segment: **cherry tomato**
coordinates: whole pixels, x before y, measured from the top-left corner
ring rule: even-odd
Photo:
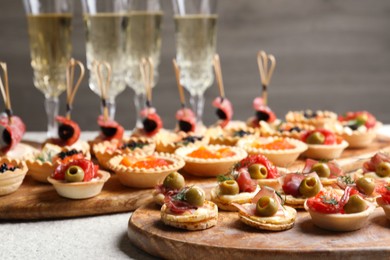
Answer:
[[[238,176],[236,180],[239,186],[240,193],[241,192],[252,192],[256,190],[257,186],[257,182],[252,179],[251,178],[249,173],[247,169],[245,168],[240,170],[239,171]]]

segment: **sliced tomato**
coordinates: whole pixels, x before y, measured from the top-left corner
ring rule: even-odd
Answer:
[[[298,197],[301,195],[299,191],[299,187],[302,181],[305,177],[303,174],[295,173],[291,173],[284,176],[283,181],[282,188],[285,194],[290,195],[291,195],[294,197]]]
[[[382,197],[383,200],[388,204],[390,204],[390,186],[386,185],[380,185],[376,190]]]
[[[336,193],[332,190],[323,190],[319,192],[316,196],[307,200],[307,205],[310,209],[320,213],[329,214],[340,213],[344,213],[344,205],[348,202],[350,195],[356,194],[357,191],[348,186],[344,191],[342,198]]]
[[[370,113],[366,111],[359,111],[355,112],[348,112],[343,116],[339,116],[338,119],[341,122],[354,120],[358,118],[358,117],[362,118],[366,118],[364,124],[368,130],[369,129],[375,127],[375,126],[377,122],[375,117]]]
[[[239,187],[240,192],[251,192],[255,191],[257,187],[257,183],[255,180],[251,179],[250,175],[247,169],[245,168],[241,169],[240,169],[238,173],[238,177],[236,179],[237,182]]]
[[[260,164],[264,165],[267,169],[268,172],[267,179],[279,178],[279,174],[276,166],[273,165],[271,161],[268,160],[268,158],[261,154],[257,154],[255,155],[250,155],[245,158],[238,163],[235,167],[235,170],[239,170],[243,168],[247,168],[253,164]]]
[[[78,159],[80,160],[75,160],[65,164],[60,164],[56,169],[52,175],[53,178],[59,180],[64,180],[65,178],[65,173],[67,169],[71,166],[78,166],[82,168],[84,172],[84,177],[83,182],[87,182],[97,176],[97,171],[98,173],[99,166],[94,164],[92,161],[85,159]]]
[[[330,145],[338,143],[341,143],[342,139],[338,140],[335,134],[332,132],[326,129],[317,129],[315,130],[307,131],[302,135],[301,140],[306,143],[307,138],[312,134],[316,132],[319,132],[324,135],[325,138],[324,145]]]

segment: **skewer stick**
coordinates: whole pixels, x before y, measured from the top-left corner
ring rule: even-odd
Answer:
[[[7,65],[5,62],[0,62],[0,66],[3,71],[4,81],[4,85],[2,80],[0,76],[0,88],[1,92],[5,105],[6,111],[5,111],[8,117],[10,123],[12,123],[12,110],[10,97],[9,88],[8,72]]]
[[[180,69],[175,59],[172,60],[175,73],[176,78],[176,82],[178,87],[180,99],[181,104],[182,108],[185,108],[186,106],[186,102],[184,94],[183,86],[181,85],[180,78]]]
[[[79,61],[74,59],[75,58],[71,58],[67,65],[66,77],[67,81],[67,91],[66,118],[69,119],[71,118],[71,114],[72,106],[75,96],[76,93],[80,85],[85,73],[85,69],[83,64]],[[80,69],[80,73],[75,85],[73,85],[74,83],[75,68],[77,65]]]
[[[140,65],[140,69],[143,80],[145,85],[146,93],[146,105],[149,109],[151,107],[152,99],[152,89],[154,78],[154,72],[153,61],[149,58],[142,58],[141,64]]]
[[[107,105],[108,91],[109,93],[111,74],[112,72],[111,67],[109,63],[105,61],[101,62],[99,61],[95,63],[95,68],[98,80],[98,85],[100,89],[101,95],[101,99],[103,110],[103,116],[105,122],[109,119],[109,113]],[[103,69],[107,70],[105,75],[103,75]],[[105,82],[104,80],[105,77]]]
[[[274,56],[272,55],[268,55],[263,51],[259,51],[257,56],[257,60],[258,64],[260,77],[262,85],[262,96],[264,104],[265,105],[267,105],[267,88],[271,80],[274,71],[276,66],[276,60]]]
[[[217,54],[215,54],[213,61],[214,69],[218,85],[220,93],[222,100],[225,98],[224,87],[222,76],[221,66],[220,61],[219,55]]]

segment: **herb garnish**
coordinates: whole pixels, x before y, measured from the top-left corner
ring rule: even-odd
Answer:
[[[341,181],[347,185],[351,185],[355,183],[355,182],[351,177],[350,175],[344,175],[346,176],[342,176],[338,177]]]
[[[334,205],[338,205],[338,201],[335,198],[331,197],[333,198],[329,198],[324,195],[320,196],[320,197],[322,200],[322,202],[327,204]]]
[[[218,183],[219,182],[223,182],[227,180],[232,180],[232,178],[230,176],[226,175],[218,175],[217,178]]]

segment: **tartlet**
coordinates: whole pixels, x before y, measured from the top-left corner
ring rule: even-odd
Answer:
[[[306,124],[302,124],[298,123],[294,124],[289,122],[284,122],[278,125],[276,128],[268,124],[267,122],[261,121],[260,124],[260,132],[261,136],[268,137],[268,136],[285,137],[289,138],[300,139],[302,131],[308,131],[313,130],[316,128],[314,126]]]
[[[376,201],[379,206],[383,209],[387,219],[390,220],[390,188],[389,184],[385,185],[381,185],[383,186],[379,187],[378,192],[381,196],[376,198]]]
[[[349,193],[348,187],[344,192],[344,196],[337,196],[337,191],[331,191],[330,189],[328,193],[320,192],[315,198],[307,199],[304,205],[306,211],[308,211],[314,224],[319,227],[327,230],[336,231],[352,231],[360,229],[365,226],[368,219],[370,215],[375,209],[375,205],[366,201],[366,207],[364,211],[353,213],[344,213],[343,209],[350,197],[345,197],[345,193]],[[329,208],[326,213],[321,212],[311,207],[312,201],[321,200],[323,205],[328,205]]]
[[[305,110],[307,111],[291,111],[287,113],[285,117],[286,121],[295,124],[306,124],[314,126],[316,128],[323,128],[331,130],[334,130],[335,125],[337,124],[337,114],[333,112],[329,111],[323,111],[319,110],[315,111],[309,110]]]
[[[40,152],[36,154],[33,158],[26,160],[26,162],[28,169],[28,174],[35,180],[44,183],[48,183],[47,179],[56,168],[60,162],[53,161],[54,157],[61,153],[61,152],[66,153],[70,151],[77,151],[74,149],[69,149],[69,147],[63,148],[59,146],[47,143]],[[84,154],[80,151],[83,155],[84,158],[89,159],[91,158],[90,153]]]
[[[295,139],[290,138],[276,137],[262,137],[258,138],[245,138],[241,140],[236,144],[244,149],[250,154],[262,154],[264,155],[277,166],[284,167],[288,166],[294,162],[299,156],[302,153],[307,149],[307,145],[300,141]]]
[[[140,153],[148,155],[152,154],[155,150],[156,146],[155,142],[152,139],[143,137],[132,137],[121,141],[116,139],[109,141],[105,141],[95,144],[93,148],[93,152],[97,159],[100,166],[106,169],[109,169],[108,161],[113,157],[117,155],[125,154]]]
[[[156,152],[170,153],[174,153],[176,149],[181,148],[179,147],[194,146],[207,145],[209,141],[209,138],[205,136],[197,135],[195,133],[191,133],[179,132],[178,133],[172,132],[167,132],[167,133],[159,135],[159,137],[155,139],[156,145]]]
[[[258,131],[253,128],[244,126],[238,127],[222,128],[218,126],[217,127],[209,128],[206,134],[210,137],[210,144],[215,145],[220,145],[235,146],[240,139],[244,137],[251,136],[259,136]]]
[[[236,147],[225,146],[217,145],[207,145],[209,146],[193,147],[183,147],[176,150],[175,154],[183,158],[185,162],[185,167],[184,165],[183,171],[192,175],[204,177],[214,177],[218,175],[222,175],[228,173],[234,164],[247,156],[247,153],[242,148]],[[197,157],[191,156],[189,155],[194,153],[198,153],[203,156]],[[221,155],[214,158],[209,157],[210,153],[212,155]]]
[[[330,160],[334,159],[339,158],[344,150],[348,147],[348,143],[344,140],[336,135],[332,132],[326,129],[317,129],[312,131],[308,131],[302,134],[301,140],[306,143],[308,148],[303,154],[303,156],[315,159],[321,159]]]
[[[21,185],[28,170],[28,169],[25,163],[21,161],[12,160],[7,158],[1,158],[0,161],[0,168],[4,168],[4,171],[0,173],[0,196],[2,196],[7,195],[16,191]],[[11,170],[9,166],[9,165],[13,165]],[[3,167],[3,164],[7,164],[5,166],[6,168]]]
[[[110,177],[110,173],[102,170],[99,170],[96,177],[92,180],[88,182],[74,182],[70,183],[62,180],[57,180],[51,177],[48,177],[48,181],[52,184],[59,195],[66,198],[73,199],[85,199],[97,196],[101,192],[103,187],[105,183]]]
[[[114,171],[117,175],[121,183],[126,186],[136,188],[152,188],[159,184],[161,184],[167,175],[172,172],[181,169],[185,163],[181,157],[172,154],[162,153],[155,153],[148,156],[141,154],[123,155],[119,155],[115,156],[109,160],[108,165],[110,169]],[[156,166],[152,163],[150,167],[142,166],[141,164],[147,164],[147,160],[155,160],[153,159],[160,160],[167,162],[162,166]],[[131,160],[135,163],[127,166],[123,164],[123,160],[126,158]],[[140,163],[139,167],[136,163]]]

